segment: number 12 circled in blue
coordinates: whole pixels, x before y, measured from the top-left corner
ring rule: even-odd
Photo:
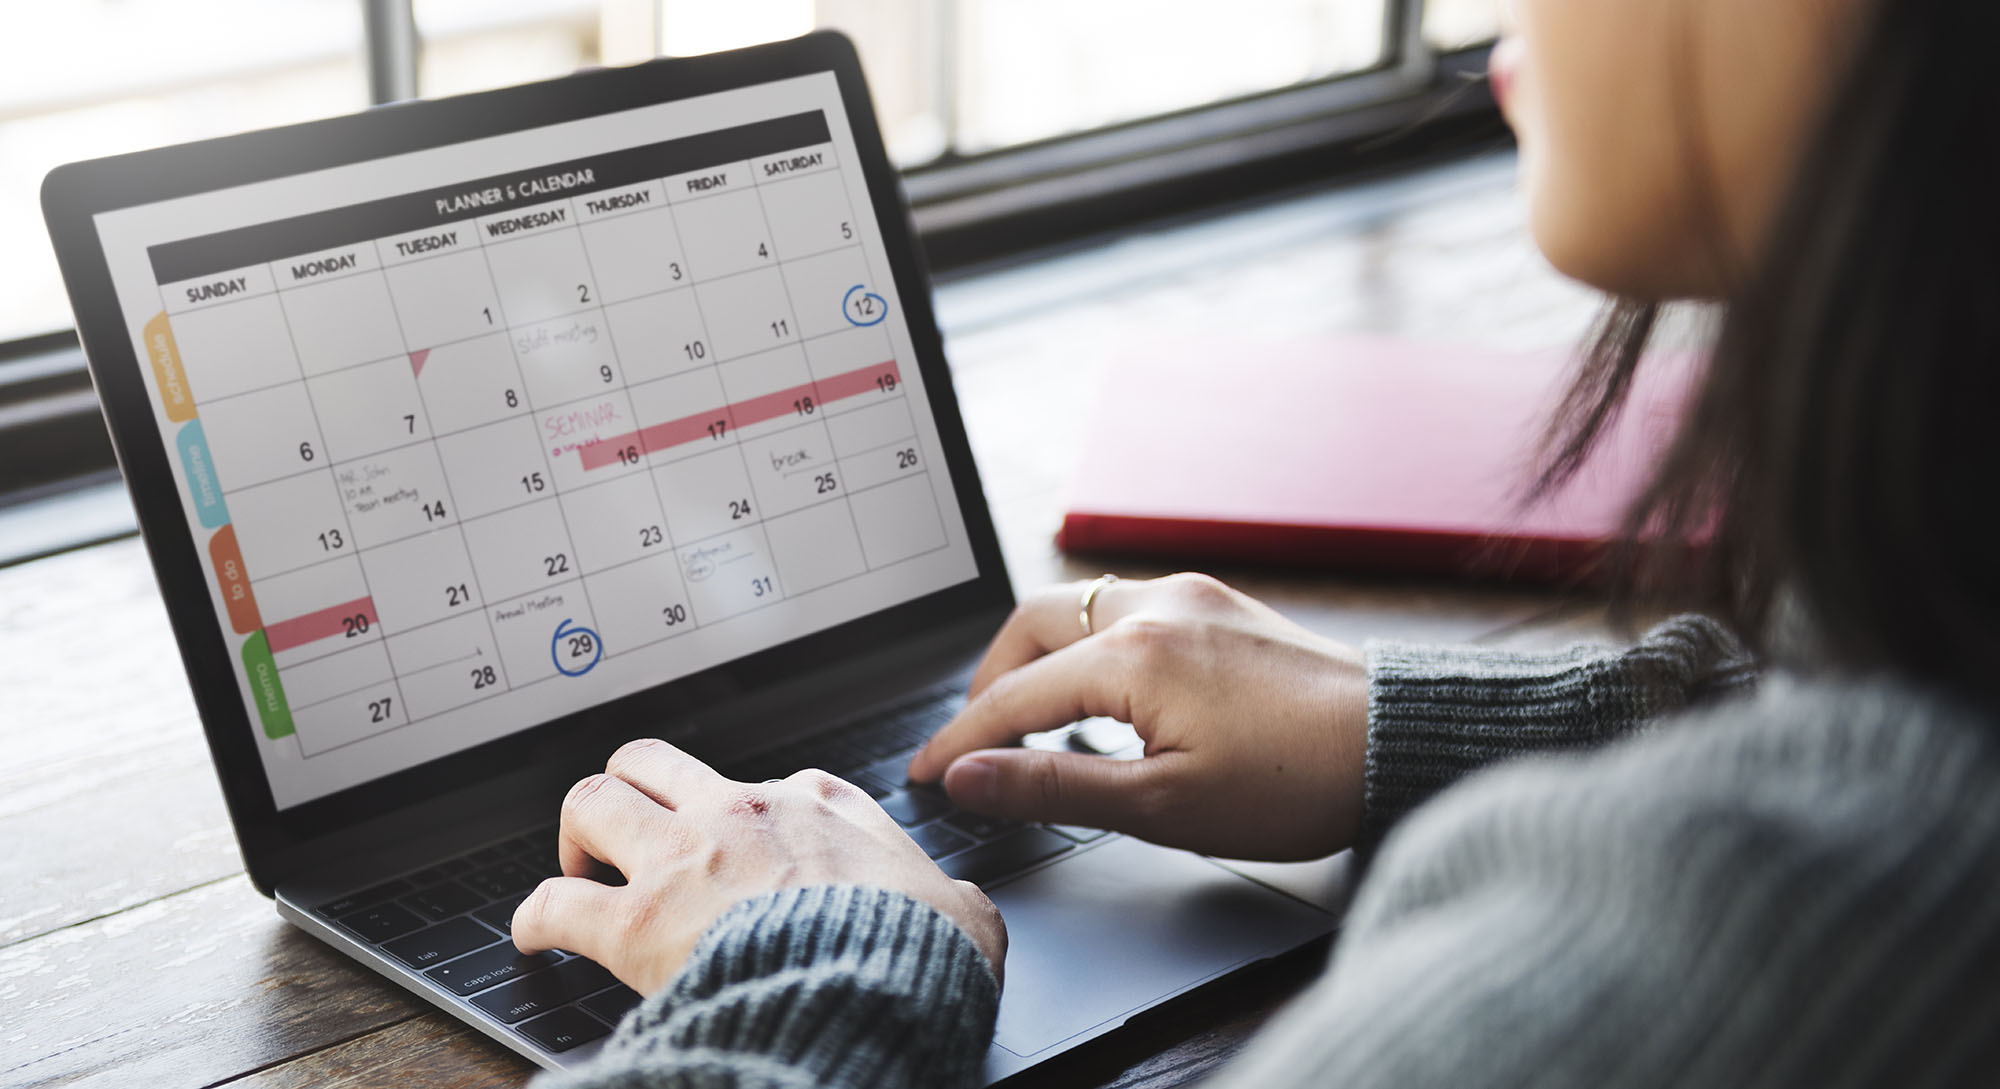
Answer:
[[[557,670],[565,676],[581,676],[589,672],[601,660],[603,652],[601,637],[593,630],[582,626],[573,626],[573,619],[566,619],[557,626],[551,642],[551,656]],[[588,655],[588,660],[575,669],[564,664],[563,644],[566,638],[570,640],[569,656],[573,662]]]
[[[887,316],[887,302],[881,295],[867,291],[865,284],[856,284],[845,293],[842,305],[843,313],[852,325],[865,327],[881,323]]]

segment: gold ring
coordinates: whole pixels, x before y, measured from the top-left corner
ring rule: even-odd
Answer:
[[[1092,581],[1081,595],[1079,617],[1083,634],[1086,638],[1093,634],[1091,615],[1092,607],[1097,596],[1107,586],[1120,580],[1119,576],[1107,573]]]

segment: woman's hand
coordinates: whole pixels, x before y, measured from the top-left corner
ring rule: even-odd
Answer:
[[[908,774],[919,783],[939,780],[957,804],[982,813],[1110,828],[1168,845],[1229,857],[1295,860],[1322,856],[1349,845],[1359,822],[1367,711],[1366,669],[1358,652],[1308,632],[1251,599],[1203,575],[1178,575],[1151,581],[1119,581],[1103,586],[1091,605],[1093,634],[1086,638],[1079,617],[1082,584],[1052,587],[1019,605],[975,672],[967,707],[913,759]],[[1132,724],[1146,744],[1144,759],[1133,761],[998,746],[1090,716],[1107,716]]]
[[[905,893],[936,908],[957,923],[984,952],[998,975],[1006,948],[1006,932],[997,910],[977,886],[948,878],[865,792],[822,771],[805,770],[781,781],[755,785],[731,781],[677,748],[659,740],[639,740],[619,748],[603,773],[577,782],[562,804],[559,856],[564,876],[547,879],[518,906],[513,919],[514,942],[525,953],[561,947],[585,955],[643,994],[653,993],[677,975],[702,933],[732,905],[784,887],[839,883],[871,885]],[[616,887],[593,879],[608,865],[624,875],[627,883]]]

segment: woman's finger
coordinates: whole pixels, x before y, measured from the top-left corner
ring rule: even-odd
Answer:
[[[1087,754],[1016,749],[979,750],[954,760],[943,774],[943,786],[956,804],[978,813],[1024,820],[1076,824],[1150,836],[1149,819],[1161,808],[1152,794],[1174,761],[1187,758],[1185,753],[1166,753],[1139,760],[1118,760]]]
[[[1130,722],[1130,669],[1110,643],[1096,639],[1072,643],[1014,669],[977,696],[912,759],[907,775],[915,782],[935,782],[953,760],[965,753],[1013,744],[1026,734],[1056,728],[1090,716],[1103,715]]]
[[[559,860],[564,874],[575,878],[591,874],[594,861],[607,864],[628,875],[650,846],[660,842],[662,826],[672,812],[620,777],[604,773],[580,780],[563,800],[558,841]]]
[[[714,793],[727,781],[705,763],[673,745],[657,739],[641,739],[627,743],[616,750],[607,762],[606,772],[625,781],[662,806],[672,809]]]
[[[516,946],[523,953],[531,954],[558,948],[576,952],[604,964],[610,950],[604,947],[621,929],[614,925],[619,890],[579,877],[553,877],[545,880],[516,907],[510,929]]]
[[[1081,600],[1091,583],[1086,581],[1045,588],[1022,602],[997,634],[974,673],[967,695],[976,699],[995,679],[1041,656],[1071,644],[1085,637],[1081,622]],[[1104,584],[1093,598],[1091,612],[1093,630],[1101,631],[1131,610],[1135,596],[1143,595],[1146,582],[1120,581]]]

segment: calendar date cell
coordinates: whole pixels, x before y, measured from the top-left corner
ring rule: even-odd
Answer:
[[[342,461],[429,439],[431,430],[427,411],[418,387],[418,377],[405,356],[398,354],[393,358],[308,379],[306,385],[332,459]]]
[[[697,283],[710,282],[752,269],[774,267],[778,258],[765,223],[763,207],[754,189],[725,193],[673,206],[674,218],[691,275]]]
[[[641,472],[565,493],[560,498],[564,518],[570,526],[580,562],[585,570],[596,571],[651,556],[670,554],[673,549],[651,476]]]
[[[461,519],[473,519],[526,502],[553,496],[553,478],[533,420],[524,416],[440,437],[435,444]]]
[[[774,267],[695,285],[700,307],[706,317],[711,349],[719,360],[729,360],[799,340],[799,331],[787,296],[784,279]]]
[[[384,272],[402,325],[406,347],[412,352],[435,348],[477,336],[505,330],[506,325],[483,252],[466,250],[392,266]],[[459,227],[456,232],[464,232],[470,227]]]
[[[551,499],[470,521],[462,528],[479,582],[490,601],[514,597],[537,589],[578,579],[583,570],[560,513],[560,507]]]
[[[359,554],[383,624],[391,633],[405,633],[455,615],[477,615],[481,607],[480,585],[460,534],[456,531],[424,534]]]
[[[301,376],[288,327],[276,296],[267,294],[172,315],[170,323],[192,397],[203,406],[214,400],[297,380]]]
[[[266,576],[352,555],[355,547],[335,482],[329,471],[320,471],[259,485],[231,495],[228,502],[245,566],[261,601],[265,596],[263,580]],[[273,615],[265,604],[266,619]]]
[[[284,288],[279,294],[303,371],[307,375],[323,374],[354,365],[401,356],[404,351],[402,331],[384,279],[376,274],[360,274]]]
[[[590,262],[584,250],[581,236],[575,230],[553,225],[547,229],[504,241],[488,240],[485,250],[509,327],[516,327],[547,320],[602,304]],[[540,217],[559,214],[568,217],[567,201],[500,215],[481,222],[483,226],[538,221]]]
[[[220,486],[229,493],[254,485],[326,467],[331,462],[315,418],[314,406],[303,384],[292,383],[236,396],[201,406],[202,428]]]
[[[586,576],[586,585],[592,601],[596,603],[597,629],[608,646],[625,652],[696,628],[673,550],[662,550],[658,555]]]
[[[533,411],[508,340],[503,332],[409,353],[409,365],[418,385],[434,431],[442,436]]]

